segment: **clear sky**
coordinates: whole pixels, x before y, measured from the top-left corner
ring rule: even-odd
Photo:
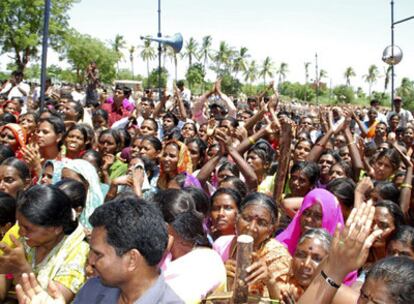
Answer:
[[[213,48],[217,48],[220,41],[224,40],[230,45],[238,49],[242,46],[247,47],[252,57],[260,63],[267,55],[272,58],[276,66],[283,62],[288,63],[289,69],[287,80],[304,82],[304,62],[314,62],[315,52],[319,53],[319,67],[328,72],[328,84],[337,85],[345,82],[343,74],[347,66],[353,66],[358,76],[350,81],[355,85],[362,85],[366,91],[368,86],[362,81],[362,76],[367,73],[369,65],[376,64],[383,74],[385,65],[381,60],[382,52],[386,46],[390,44],[390,0],[258,0],[254,1],[242,0],[161,0],[162,28],[162,35],[171,35],[179,31],[187,39],[194,36],[199,42],[204,35],[213,36]],[[69,13],[72,26],[82,33],[86,33],[106,41],[113,40],[116,34],[122,34],[129,45],[143,44],[138,37],[142,35],[157,35],[157,0],[80,0]],[[403,61],[396,67],[397,84],[403,76],[414,80],[414,19],[396,26],[395,35],[395,43],[403,49],[404,55]],[[414,15],[414,0],[395,0],[395,19],[399,20]],[[145,65],[137,54],[135,72],[146,75]],[[188,60],[184,59],[179,63],[179,77],[184,75]],[[384,77],[378,81],[376,89],[380,90],[383,86]],[[130,66],[128,59],[120,65],[126,68]],[[311,78],[315,76],[313,63],[311,69]],[[150,68],[157,67],[157,61],[153,61]],[[50,63],[58,60],[51,56]],[[173,74],[172,65],[169,74]]]

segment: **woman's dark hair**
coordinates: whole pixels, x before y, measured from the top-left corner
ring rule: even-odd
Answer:
[[[103,164],[103,160],[101,154],[95,150],[91,149],[87,150],[86,150],[82,157],[83,158],[87,156],[92,156],[95,160],[97,165],[97,169],[98,169],[102,168]]]
[[[77,101],[71,100],[67,103],[72,103],[74,105],[74,109],[76,113],[76,118],[75,116],[76,121],[78,121],[82,119],[84,114],[84,110],[82,104],[79,102]]]
[[[334,164],[342,160],[341,159],[341,158],[337,152],[333,150],[326,150],[324,151],[323,151],[319,158],[319,159],[324,155],[329,155],[333,157],[335,161],[335,163]]]
[[[229,176],[222,180],[221,184],[224,183],[230,183],[232,187],[233,188],[228,188],[226,189],[231,189],[235,191],[239,194],[241,198],[244,198],[246,195],[248,191],[247,186],[241,179],[235,176]],[[223,187],[219,185],[221,189]]]
[[[156,137],[152,135],[147,135],[140,138],[142,143],[145,140],[149,142],[154,148],[157,151],[161,151],[162,149],[162,144],[160,140]],[[136,137],[135,137],[134,141],[138,138]]]
[[[121,149],[125,147],[129,147],[131,144],[131,136],[127,130],[126,128],[124,129],[118,129],[116,130],[118,133],[121,139]]]
[[[333,180],[328,183],[326,189],[335,195],[335,196],[341,204],[345,205],[348,209],[352,209],[354,206],[354,193],[356,186],[355,182],[350,178],[346,178],[344,177],[342,178],[338,178]]]
[[[186,192],[191,195],[195,203],[196,210],[201,213],[205,216],[207,216],[209,212],[210,203],[209,198],[205,192],[202,189],[190,186],[189,187],[185,187],[181,189],[185,192]]]
[[[378,191],[380,197],[384,200],[388,200],[393,202],[397,204],[399,203],[400,192],[398,188],[396,187],[394,183],[385,181],[379,181],[374,184]]]
[[[87,146],[89,147],[86,149],[89,149],[94,145],[95,141],[95,132],[92,126],[88,124],[84,123],[80,123],[76,125],[83,127],[85,130],[87,134],[87,136],[86,140],[89,142]]]
[[[387,292],[390,296],[394,303],[401,304],[410,304],[414,303],[414,261],[407,257],[388,257],[375,263],[367,273],[366,282],[371,279],[375,282],[383,282],[387,288]]]
[[[98,141],[99,142],[102,136],[107,135],[111,136],[114,138],[116,145],[116,152],[119,152],[122,142],[121,136],[120,135],[117,130],[113,129],[107,129],[105,130],[104,130],[99,134]]]
[[[388,242],[389,243],[392,241],[398,241],[409,246],[413,252],[414,250],[414,227],[406,225],[401,225],[395,232]]]
[[[268,209],[271,215],[272,219],[272,224],[275,224],[278,218],[278,213],[279,215],[278,209],[274,201],[271,197],[259,192],[254,192],[249,194],[243,199],[243,200],[241,204],[240,211],[241,212],[249,205],[259,205],[263,206]]]
[[[36,185],[21,193],[17,200],[17,209],[27,220],[36,225],[44,227],[62,227],[64,234],[70,234],[75,230],[78,224],[76,218],[74,221],[73,217],[71,205],[69,197],[61,190],[54,186]]]
[[[351,165],[346,161],[342,160],[340,160],[331,167],[331,171],[333,166],[340,166],[344,172],[346,177],[349,178],[353,178],[354,176],[353,170]]]
[[[107,111],[102,109],[99,109],[97,110],[93,113],[92,118],[99,116],[100,116],[107,122],[108,122],[109,116]]]
[[[16,221],[16,201],[13,197],[8,194],[4,192],[0,192],[0,226],[2,226],[8,223],[10,223],[14,224]]]
[[[403,213],[400,207],[400,206],[393,202],[388,200],[384,200],[377,202],[374,207],[383,207],[387,209],[392,216],[394,220],[394,224],[396,228],[397,229],[404,224],[405,224],[405,221]]]
[[[63,119],[58,116],[54,115],[50,115],[49,117],[40,119],[38,124],[39,126],[42,122],[46,122],[49,123],[52,127],[54,131],[57,135],[61,134],[62,135],[62,139],[58,144],[58,146],[61,146],[63,142],[64,135],[66,131],[66,130]]]
[[[90,149],[91,147],[91,140],[89,137],[88,131],[87,130],[84,125],[80,124],[75,124],[70,127],[66,133],[65,138],[69,135],[70,132],[76,130],[80,131],[83,137],[84,137],[85,149]]]
[[[0,163],[2,163],[5,159],[10,158],[15,156],[15,153],[11,150],[9,146],[2,144],[0,144]]]
[[[319,178],[320,174],[320,170],[319,166],[315,162],[307,161],[300,161],[295,163],[294,163],[290,171],[291,175],[298,171],[302,171],[303,174],[305,174],[309,181],[311,185],[313,187]]]
[[[298,141],[297,142],[294,147],[296,149],[297,146],[302,142],[307,142],[310,146],[311,148],[313,145],[313,143],[309,137],[309,139],[307,138],[305,139],[301,139]],[[305,132],[300,132],[303,133]]]
[[[229,116],[227,116],[220,121],[220,125],[221,127],[221,122],[226,121],[226,120],[230,122],[230,123],[233,128],[237,128],[239,124],[237,119],[233,117]]]
[[[194,143],[197,145],[199,154],[200,156],[201,164],[205,163],[204,162],[205,157],[207,148],[207,146],[203,140],[202,140],[198,137],[194,137],[186,141],[186,145],[189,145],[190,143]],[[197,166],[199,165],[193,164],[193,166]]]
[[[85,206],[87,195],[87,191],[84,184],[83,183],[76,180],[70,179],[63,179],[61,180],[55,184],[55,186],[64,192],[70,199],[71,207],[76,210],[79,207],[83,209]]]
[[[0,119],[1,125],[4,125],[10,123],[17,123],[17,119],[16,118],[13,114],[6,112],[0,115]]]
[[[247,154],[253,153],[255,154],[262,160],[263,164],[267,164],[269,167],[271,163],[272,163],[274,155],[274,151],[273,149],[267,141],[263,140],[259,140],[256,144],[249,149]]]
[[[220,166],[218,170],[218,173],[223,172],[221,171],[227,170],[231,171],[235,177],[239,177],[240,173],[238,166],[236,164],[226,161],[221,165]]]
[[[147,118],[143,120],[143,122],[147,121],[151,121],[154,127],[155,132],[158,132],[159,126],[158,128],[158,124],[156,120],[152,118]]]
[[[380,152],[376,158],[376,162],[377,161],[382,158],[388,158],[390,162],[393,167],[394,171],[398,169],[400,165],[400,156],[398,152],[394,149],[390,148],[392,149],[386,149]]]
[[[228,188],[218,188],[211,198],[211,200],[210,198],[211,203],[210,205],[212,206],[215,199],[219,196],[225,194],[230,196],[233,200],[236,205],[238,210],[240,210],[241,203],[242,199],[239,193],[235,190]]]
[[[24,181],[28,179],[30,179],[30,170],[26,163],[14,157],[9,157],[11,158],[8,158],[1,163],[2,166],[9,166],[14,168],[18,172],[18,176]]]
[[[167,223],[171,223],[175,218],[179,214],[188,211],[192,211],[196,212],[196,206],[192,196],[188,193],[181,190],[175,189],[165,189],[167,190],[162,190],[155,195],[153,200],[159,207],[163,215],[164,219]]]
[[[169,111],[163,116],[163,120],[167,118],[169,118],[173,120],[174,126],[177,126],[179,121],[179,120],[176,115]]]
[[[186,211],[176,215],[173,221],[169,224],[175,231],[184,241],[189,242],[194,245],[200,246],[211,247],[203,228],[202,222],[202,218],[199,214],[192,211]]]
[[[195,123],[193,122],[186,122],[185,124],[184,122],[183,128],[187,125],[192,125],[195,132],[195,135],[197,135],[197,128]]]

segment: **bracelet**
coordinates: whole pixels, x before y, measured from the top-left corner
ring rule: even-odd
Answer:
[[[404,184],[401,184],[400,188],[407,188],[412,189],[412,185],[407,183],[402,183]]]
[[[326,275],[326,273],[322,270],[320,271],[321,275],[326,282],[332,287],[337,289],[341,286],[337,284],[333,279]]]
[[[351,142],[346,145],[349,146],[350,146],[357,143],[354,141]]]
[[[251,137],[248,137],[248,140],[251,145],[253,145],[257,142]]]

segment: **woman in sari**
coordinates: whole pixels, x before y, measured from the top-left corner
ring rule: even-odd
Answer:
[[[16,216],[20,226],[20,240],[13,238],[13,245],[9,246],[2,244],[1,249],[5,252],[0,258],[0,274],[11,273],[15,280],[0,280],[1,284],[6,284],[0,290],[10,291],[13,283],[20,283],[22,273],[34,273],[41,287],[46,289],[50,281],[54,281],[58,289],[63,295],[67,303],[70,303],[86,280],[84,268],[89,250],[88,244],[83,241],[85,235],[82,228],[77,222],[72,211],[69,198],[59,189],[49,186],[37,185],[26,191],[19,197]],[[4,299],[6,295],[1,293],[0,300]]]
[[[220,237],[214,242],[213,247],[220,255],[226,267],[228,282],[228,288],[232,289],[236,265],[237,235],[247,234],[252,236],[254,240],[253,248],[254,254],[254,260],[248,270],[247,283],[249,287],[249,295],[264,297],[269,296],[274,299],[277,297],[277,290],[286,283],[291,264],[291,256],[285,247],[278,241],[273,238],[274,233],[277,225],[278,210],[273,200],[264,194],[258,192],[254,192],[246,196],[241,204],[240,211],[236,224],[236,235],[228,235]]]
[[[169,187],[170,182],[176,184],[176,181],[173,179],[179,174],[186,174],[186,179],[195,178],[193,177],[188,177],[192,172],[192,166],[190,154],[186,145],[179,141],[173,139],[166,142],[161,156],[160,163],[160,176],[158,180],[158,187],[163,190]]]
[[[286,246],[289,252],[293,255],[300,239],[306,231],[315,228],[323,228],[331,235],[333,235],[338,224],[344,225],[343,217],[340,204],[334,195],[325,189],[314,189],[307,194],[304,198],[300,209],[292,220],[288,227],[279,234],[276,239]],[[354,272],[349,274],[344,282],[345,284],[350,285],[356,280],[356,272]]]
[[[89,222],[89,217],[98,206],[102,205],[104,201],[104,197],[102,192],[100,183],[98,175],[95,169],[92,164],[85,160],[81,159],[75,159],[64,164],[62,171],[62,178],[68,178],[77,180],[83,183],[87,190],[87,197],[85,207],[80,217],[80,223],[86,228],[90,229],[92,228]]]

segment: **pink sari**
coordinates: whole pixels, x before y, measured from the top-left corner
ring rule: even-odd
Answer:
[[[319,203],[322,209],[322,226],[319,228],[324,228],[332,237],[339,222],[343,227],[344,221],[340,205],[335,196],[330,192],[324,189],[312,189],[304,198],[300,209],[286,229],[281,232],[276,238],[280,242],[285,245],[292,256],[293,256],[302,233],[301,228],[300,221],[303,211]],[[351,272],[346,278],[344,282],[347,285],[351,285],[355,281],[357,276],[356,272]]]

